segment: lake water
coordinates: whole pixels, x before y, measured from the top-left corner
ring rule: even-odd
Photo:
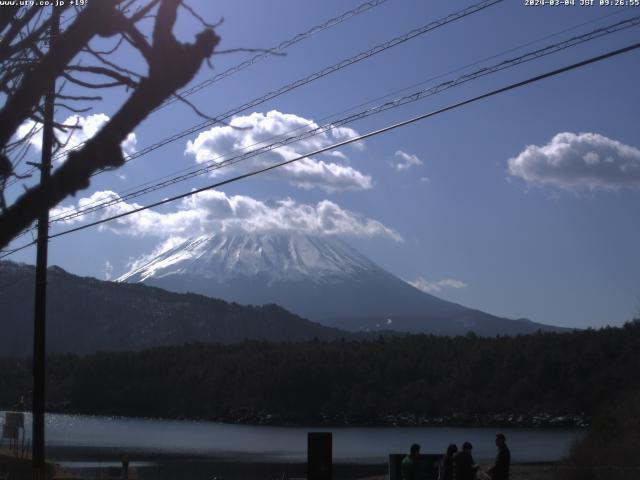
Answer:
[[[223,424],[214,422],[120,418],[74,415],[47,414],[45,436],[48,447],[83,447],[191,455],[214,457],[240,457],[264,460],[295,461],[306,459],[307,431],[333,431],[333,457],[335,462],[386,463],[389,453],[404,453],[411,443],[420,443],[424,453],[441,453],[451,443],[459,444],[469,440],[473,445],[473,456],[479,461],[491,459],[495,454],[494,440],[496,429],[484,428],[412,427],[346,427],[324,428],[255,426]],[[565,456],[571,442],[582,434],[580,430],[554,429],[513,429],[503,429],[512,453],[512,462],[555,461]],[[27,413],[25,430],[28,439],[31,434],[31,418]],[[0,412],[0,425],[4,420],[4,412]]]

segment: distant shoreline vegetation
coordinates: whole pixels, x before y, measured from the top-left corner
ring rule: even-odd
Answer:
[[[584,414],[574,415],[554,415],[543,413],[532,415],[494,414],[456,414],[433,417],[408,413],[392,414],[372,416],[350,416],[342,414],[330,415],[322,414],[306,418],[250,411],[245,410],[232,412],[214,419],[200,419],[184,418],[180,420],[212,421],[228,424],[262,426],[271,426],[294,427],[300,426],[313,427],[461,427],[546,428],[572,428],[581,429],[590,427],[591,419]]]
[[[160,347],[138,352],[99,353],[85,356],[53,355],[48,360],[47,412],[133,417],[204,420],[257,425],[405,426],[588,427],[592,418],[609,400],[637,387],[632,380],[640,369],[640,323],[636,321],[621,327],[565,333],[544,333],[512,337],[486,338],[473,335],[454,337],[412,335],[366,341],[348,341],[281,343],[249,341],[231,345],[190,344],[172,347]],[[15,409],[21,397],[30,402],[31,370],[29,359],[0,358],[0,409]]]
[[[434,417],[409,413],[382,415],[369,417],[338,415],[320,415],[308,418],[290,417],[262,412],[255,412],[244,410],[232,412],[217,418],[159,417],[144,417],[128,415],[116,416],[108,416],[108,418],[134,418],[144,420],[160,420],[201,421],[237,425],[291,427],[442,427],[481,428],[485,427],[520,428],[531,429],[535,428],[552,429],[556,428],[567,429],[583,429],[591,427],[591,418],[583,414],[565,415],[553,415],[543,413],[532,415],[496,414],[457,414]],[[46,412],[52,414],[93,416],[98,417],[105,416],[89,412],[80,412],[67,409],[63,406],[54,406]],[[0,411],[11,409],[0,406]]]

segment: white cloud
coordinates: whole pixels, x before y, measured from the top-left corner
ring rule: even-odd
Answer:
[[[508,170],[511,175],[521,178],[531,185],[541,186],[548,185],[569,191],[588,190],[615,190],[625,187],[640,187],[640,149],[626,145],[596,133],[575,133],[565,132],[554,136],[549,143],[543,146],[529,145],[517,156],[508,160]]]
[[[130,155],[136,152],[137,146],[138,141],[135,133],[131,132],[127,136],[125,140],[121,143],[121,147],[124,153]]]
[[[306,189],[310,189],[318,187],[330,192],[338,190],[355,190],[368,189],[372,188],[372,180],[370,176],[366,175],[351,167],[331,162],[319,161],[309,158],[305,158],[284,167],[287,171],[287,174],[292,184],[298,187]]]
[[[413,281],[408,281],[406,282],[418,289],[431,294],[441,292],[442,289],[447,288],[461,289],[468,287],[465,283],[459,280],[451,279],[445,279],[433,282],[427,280],[421,276]]]
[[[66,118],[62,123],[65,125],[81,127],[65,131],[55,129],[56,138],[62,143],[67,142],[65,150],[70,150],[91,138],[109,121],[110,117],[103,113],[99,113],[86,116],[72,115]],[[16,139],[21,139],[28,135],[33,129],[34,133],[28,141],[38,150],[42,150],[42,125],[32,120],[28,120],[18,127],[16,134]],[[132,131],[121,145],[124,154],[131,154],[136,151],[137,141],[136,135]],[[61,163],[65,158],[59,157],[56,163]]]
[[[29,139],[29,143],[40,151],[42,148],[42,132],[41,130],[42,124],[36,122],[32,120],[27,120],[18,127],[15,134],[16,140],[23,140],[26,136],[31,135]]]
[[[123,235],[138,236],[153,236],[163,238],[178,237],[183,238],[210,232],[239,229],[250,232],[275,231],[293,231],[301,233],[320,235],[339,235],[361,237],[387,237],[397,241],[402,241],[401,236],[394,230],[377,221],[345,209],[330,200],[323,200],[314,205],[310,204],[301,204],[289,198],[273,202],[266,202],[242,195],[227,196],[224,192],[209,190],[186,198],[178,205],[176,210],[164,213],[149,209],[103,224],[99,228]],[[122,202],[108,207],[97,213],[63,222],[69,224],[102,218],[139,208],[139,204]],[[100,191],[78,201],[78,207],[82,208],[106,200],[118,198],[116,193],[109,191]],[[51,217],[70,212],[72,206],[61,206],[52,210]]]
[[[356,131],[348,127],[334,127],[331,132],[336,140],[341,141],[349,140],[358,137],[360,134]],[[364,150],[365,146],[363,141],[356,141],[350,145],[359,150]]]
[[[325,155],[330,156],[332,156],[340,158],[342,160],[348,160],[348,157],[342,152],[338,150],[333,150],[331,151],[325,152]]]
[[[394,155],[395,157],[391,162],[391,166],[398,171],[405,171],[413,167],[418,166],[424,164],[416,155],[407,153],[401,150],[397,150]]]
[[[107,280],[111,280],[111,279],[113,275],[113,265],[107,260],[104,265],[103,270],[104,278]]]
[[[295,115],[273,110],[265,114],[257,112],[244,116],[239,116],[232,119],[229,126],[216,126],[207,131],[201,133],[193,140],[188,140],[184,153],[194,156],[197,163],[222,162],[231,151],[249,151],[274,142],[277,139],[318,127],[316,123],[311,120]],[[306,158],[272,171],[271,174],[284,179],[293,185],[302,188],[320,188],[330,192],[340,190],[363,190],[372,188],[373,184],[371,177],[348,165],[310,158]],[[358,135],[354,130],[344,127],[339,128],[284,146],[244,161],[254,166],[265,166],[291,159]],[[333,153],[326,156],[338,160],[347,158],[344,152]],[[360,149],[364,148],[356,142],[355,147]]]

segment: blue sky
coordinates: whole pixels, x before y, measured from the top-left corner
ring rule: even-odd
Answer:
[[[321,155],[301,166],[235,183],[200,201],[173,203],[111,228],[91,229],[51,241],[49,261],[79,275],[113,278],[125,272],[129,263],[172,240],[206,229],[224,228],[235,214],[247,228],[290,228],[294,224],[313,225],[314,233],[338,235],[393,273],[441,297],[499,315],[573,327],[620,325],[640,309],[640,149],[640,52],[636,51],[494,97],[340,149],[341,154]],[[96,176],[90,188],[62,204],[73,207],[82,199],[128,189],[207,160],[239,145],[248,145],[288,128],[341,118],[336,114],[413,85],[441,76],[405,92],[412,92],[593,29],[640,14],[640,8],[600,7],[526,7],[523,2],[508,0],[412,40],[247,111],[231,123],[252,128],[240,131],[220,126],[180,140],[133,161],[120,170]],[[287,56],[268,58],[189,97],[202,111],[216,115],[369,48],[475,3],[467,1],[428,2],[389,0],[382,5],[313,36],[287,50]],[[220,169],[218,179],[382,127],[519,80],[639,41],[640,27],[635,27],[457,87],[412,104],[349,124],[349,129],[293,146],[287,151],[258,158],[232,170]],[[268,48],[362,3],[358,1],[249,1],[215,2],[190,0],[190,5],[212,22],[223,16],[221,49],[241,47]],[[176,103],[150,116],[135,132],[135,141],[126,147],[132,152],[201,121],[187,106]],[[193,85],[253,55],[239,53],[213,56],[214,72],[203,66]],[[214,182],[206,175],[133,201],[143,204]],[[112,114],[125,97],[122,90],[112,90],[87,114]],[[183,11],[174,32],[188,41],[200,27]],[[131,52],[123,51],[119,60],[143,71],[143,62]],[[28,249],[10,258],[34,264],[35,249]],[[502,55],[454,74],[448,72],[497,54]],[[501,52],[535,41],[532,45],[509,53]],[[56,115],[61,121],[70,116],[63,110]],[[15,188],[7,193],[10,200],[20,191]]]

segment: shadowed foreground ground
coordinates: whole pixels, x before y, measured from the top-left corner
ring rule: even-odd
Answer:
[[[248,455],[240,458],[236,456],[212,458],[154,452],[137,452],[130,455],[131,463],[128,476],[132,480],[211,480],[215,478],[222,480],[254,480],[281,479],[285,473],[294,478],[304,478],[306,474],[306,464],[298,461],[289,462],[282,460],[265,459],[260,456]],[[121,452],[116,449],[88,448],[48,447],[47,456],[56,464],[59,478],[116,479],[122,478],[120,465]],[[377,464],[339,463],[334,464],[333,476],[335,480],[359,479],[374,480],[386,480],[388,476],[388,467],[384,458]],[[557,465],[552,463],[536,463],[512,465],[511,480],[557,480]],[[0,464],[2,470],[10,466],[6,461],[10,459],[5,456]],[[25,477],[23,472],[15,478]],[[483,469],[490,465],[482,463]]]
[[[513,465],[511,471],[510,480],[557,480],[562,477],[555,477],[557,466],[554,464],[520,464],[518,465]],[[359,479],[362,480],[387,480],[388,476],[385,474],[381,475]]]
[[[298,461],[288,461],[284,459],[266,459],[259,455],[219,457],[214,458],[185,455],[171,455],[155,452],[139,452],[131,455],[130,478],[145,480],[210,480],[214,478],[222,480],[254,480],[281,479],[285,473],[294,478],[304,478],[306,474],[306,463]],[[120,456],[110,449],[53,449],[48,453],[63,465],[71,467],[76,462],[90,459],[91,465],[86,465],[81,468],[66,468],[66,472],[71,472],[82,478],[118,478],[120,474]],[[388,466],[385,459],[380,459],[380,463],[372,464],[348,463],[335,463],[333,469],[333,479],[338,480],[357,479],[378,480],[388,479]],[[557,465],[553,463],[516,464],[512,468],[511,480],[556,480]],[[481,462],[483,470],[490,465],[486,462]]]
[[[134,468],[131,477],[143,480],[187,479],[200,480],[209,480],[216,478],[227,480],[255,480],[280,479],[285,471],[293,478],[304,478],[306,474],[306,464],[297,464],[252,462],[246,463],[234,461],[203,461],[175,461],[163,463],[152,467],[146,467]],[[374,465],[342,464],[335,464],[332,478],[336,480],[358,479],[365,480],[384,480],[388,478],[386,464]],[[549,464],[513,465],[511,480],[555,480],[556,466]],[[107,469],[77,472],[83,477],[92,478],[117,478],[116,471],[119,470],[115,468],[110,471]]]

